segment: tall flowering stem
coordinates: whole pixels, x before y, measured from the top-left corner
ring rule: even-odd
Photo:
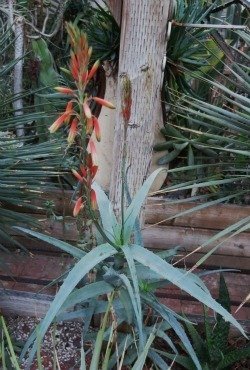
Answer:
[[[88,42],[85,34],[76,26],[71,23],[66,23],[66,28],[69,38],[71,50],[70,51],[69,72],[74,82],[74,87],[64,86],[55,87],[56,91],[67,96],[69,100],[64,110],[56,120],[48,129],[52,134],[65,125],[68,126],[68,146],[76,145],[79,156],[79,169],[72,169],[72,172],[78,182],[77,191],[77,196],[74,207],[73,215],[78,218],[78,225],[81,224],[80,231],[84,232],[84,222],[88,217],[89,211],[96,210],[96,196],[95,192],[92,188],[92,183],[98,170],[95,145],[91,136],[95,135],[97,142],[101,140],[100,126],[97,118],[92,114],[91,107],[92,102],[114,109],[113,104],[103,99],[89,95],[86,89],[88,85],[93,78],[99,66],[99,61],[96,61],[89,70],[89,63],[92,52],[92,48],[88,46]]]

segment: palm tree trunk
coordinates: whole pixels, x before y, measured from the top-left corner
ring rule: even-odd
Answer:
[[[123,0],[121,32],[118,83],[116,106],[116,112],[115,133],[113,153],[113,167],[111,177],[110,194],[116,213],[120,213],[122,190],[122,172],[124,148],[126,142],[126,156],[124,167],[127,174],[127,187],[132,197],[141,186],[147,176],[151,166],[154,140],[156,128],[161,127],[163,122],[161,104],[161,92],[163,77],[163,64],[166,48],[166,28],[171,0],[140,0]],[[122,108],[124,104],[124,86],[121,82],[125,78],[131,82],[131,97],[132,101],[131,112],[126,132],[122,115]]]

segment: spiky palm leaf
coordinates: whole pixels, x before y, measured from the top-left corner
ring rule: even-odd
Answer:
[[[12,60],[11,51],[13,48],[13,37],[11,28],[8,28],[4,16],[1,18],[0,47],[1,52],[0,69],[0,93],[1,97],[0,108],[0,236],[1,240],[0,247],[5,250],[5,245],[13,245],[23,247],[10,236],[10,230],[13,225],[22,224],[34,224],[36,219],[22,212],[23,208],[33,209],[33,200],[43,192],[56,185],[55,181],[63,167],[62,163],[64,152],[64,145],[62,141],[56,140],[37,143],[36,131],[34,123],[42,118],[46,119],[51,113],[39,110],[39,107],[29,106],[33,96],[34,91],[25,91],[17,96],[13,95],[13,77],[12,73],[16,60]],[[23,99],[24,103],[24,110],[22,115],[17,115],[12,102],[18,99]],[[25,136],[20,138],[16,138],[16,129],[21,123],[25,129]]]
[[[168,60],[165,76],[165,104],[164,108],[166,123],[162,132],[167,141],[156,145],[155,150],[169,150],[159,161],[160,165],[165,164],[177,159],[180,167],[187,162],[188,166],[207,164],[204,168],[198,167],[198,171],[189,171],[190,176],[185,175],[185,168],[182,173],[184,178],[194,183],[211,182],[209,192],[218,197],[224,197],[235,191],[229,184],[234,177],[233,187],[236,187],[235,198],[238,198],[238,192],[243,191],[245,196],[240,198],[243,203],[249,188],[249,170],[248,166],[250,153],[249,139],[250,135],[249,121],[250,115],[250,100],[248,94],[250,87],[250,80],[247,73],[249,41],[249,30],[223,30],[219,32],[209,28],[210,24],[214,25],[216,19],[218,24],[222,25],[230,21],[233,13],[236,18],[238,7],[231,9],[226,18],[219,19],[226,11],[216,1],[211,4],[198,0],[188,2],[178,1],[174,18],[177,25],[173,25],[167,52]],[[206,23],[205,28],[187,27],[180,27],[184,24]],[[245,22],[244,13],[242,6],[238,22]],[[173,179],[174,183],[178,182],[178,188],[181,189],[180,176],[177,180]],[[244,44],[244,50],[238,50],[238,46]]]

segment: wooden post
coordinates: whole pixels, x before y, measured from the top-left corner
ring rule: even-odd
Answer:
[[[121,201],[121,177],[122,159],[124,144],[124,124],[121,113],[122,97],[121,77],[125,74],[131,82],[132,88],[132,101],[130,121],[129,121],[126,140],[127,144],[127,154],[125,166],[129,191],[131,196],[139,189],[146,178],[151,165],[154,138],[156,127],[162,125],[161,92],[163,77],[163,66],[166,47],[166,30],[169,8],[171,0],[123,0],[121,32],[117,98],[116,105],[116,112],[115,135],[113,153],[113,167],[111,177],[110,194],[115,210],[119,213]]]

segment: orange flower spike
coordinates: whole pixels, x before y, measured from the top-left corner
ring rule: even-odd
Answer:
[[[87,135],[91,135],[93,131],[94,126],[93,123],[93,118],[92,117],[88,119],[87,120],[86,129],[86,133]]]
[[[100,63],[100,62],[101,61],[97,60],[92,67],[90,71],[88,76],[88,80],[91,80],[92,78],[95,74],[99,67]]]
[[[49,128],[50,133],[55,133],[64,123],[68,117],[68,113],[64,112],[62,115],[57,118],[57,119]]]
[[[92,99],[97,103],[103,106],[107,107],[111,109],[115,109],[115,107],[112,103],[107,101],[107,100],[97,97],[93,97]]]
[[[73,216],[76,217],[79,213],[83,207],[83,204],[82,197],[79,197],[76,202],[73,210]]]
[[[95,191],[92,189],[91,188],[90,196],[91,206],[93,210],[96,210],[97,208],[97,199]]]
[[[83,178],[76,170],[72,169],[72,172],[74,176],[79,180],[77,181],[83,182]]]
[[[93,124],[96,138],[99,143],[101,139],[101,137],[100,127],[98,119],[94,116],[93,117]]]
[[[87,119],[88,119],[92,118],[92,114],[88,104],[86,101],[83,103],[83,107],[84,113]]]
[[[78,125],[78,121],[75,117],[72,122],[70,127],[68,136],[67,140],[70,145],[73,143],[75,138],[77,134]]]
[[[75,93],[74,90],[70,89],[72,88],[64,87],[55,87],[54,89],[60,93],[66,94],[70,94],[73,95]]]

